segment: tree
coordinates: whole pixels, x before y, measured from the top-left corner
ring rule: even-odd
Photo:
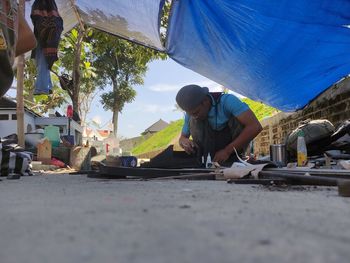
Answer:
[[[94,67],[92,67],[91,63],[85,60],[84,65],[84,69],[81,76],[81,84],[79,96],[79,105],[78,109],[81,120],[82,125],[86,127],[87,120],[86,122],[87,115],[90,111],[93,99],[97,96],[96,87],[100,85],[100,81],[97,77],[96,70]]]
[[[75,113],[79,115],[79,116],[84,124],[86,121],[86,116],[90,109],[92,99],[96,96],[95,92],[96,88],[100,85],[100,81],[95,73],[95,69],[91,64],[91,60],[92,48],[89,42],[89,38],[93,30],[89,28],[84,28],[80,27],[75,28],[63,38],[60,44],[60,50],[61,56],[58,62],[59,68],[59,75],[63,76],[63,78],[61,77],[62,88],[67,92],[71,100]]]
[[[117,137],[118,123],[118,116],[119,112],[122,112],[125,103],[129,103],[135,99],[136,92],[133,88],[134,85],[139,85],[143,84],[143,78],[147,69],[147,63],[153,60],[161,58],[165,59],[166,55],[156,51],[127,41],[100,31],[95,30],[92,36],[92,43],[95,56],[94,57],[93,64],[97,71],[96,72],[100,79],[103,80],[102,87],[106,88],[108,85],[112,85],[112,91],[105,92],[101,97],[102,98],[101,102],[106,110],[111,110],[113,114],[113,130],[115,137]]]

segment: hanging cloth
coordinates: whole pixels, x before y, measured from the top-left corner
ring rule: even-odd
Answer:
[[[37,71],[37,75],[35,83],[34,95],[49,94],[51,93],[52,87],[52,83],[50,73],[50,71],[48,67],[47,61],[45,58],[43,50],[40,46],[40,44],[38,44],[35,54],[36,65]]]
[[[32,6],[31,17],[34,27],[34,33],[38,44],[42,49],[48,65],[48,69],[51,69],[53,64],[58,58],[57,54],[59,42],[63,28],[63,20],[59,14],[56,4],[54,0],[35,0]],[[36,57],[33,54],[32,57]]]

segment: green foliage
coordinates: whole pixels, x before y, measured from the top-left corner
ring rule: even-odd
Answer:
[[[164,47],[166,43],[166,34],[169,22],[170,11],[171,7],[171,0],[166,0],[163,7],[162,14],[160,22],[160,31],[161,41],[163,45]]]
[[[103,93],[101,96],[101,103],[103,103],[103,106],[105,110],[109,110],[113,111],[113,106],[115,107],[116,105],[118,112],[121,112],[125,104],[125,103],[129,103],[133,101],[136,96],[136,91],[130,87],[124,82],[119,86],[117,90],[109,92]],[[117,104],[113,104],[115,98],[119,98],[118,99],[119,102]]]
[[[85,34],[78,31],[75,27],[61,39],[59,47],[60,57],[59,61],[55,62],[62,68],[60,70],[64,72],[71,76],[74,69],[74,61],[78,47],[77,45],[79,41],[80,34]],[[79,65],[79,71],[84,72],[85,67],[85,63],[90,63],[91,57],[91,44],[87,41],[81,41],[81,49],[80,58],[81,62]],[[88,33],[92,29],[87,29]]]
[[[254,113],[259,121],[267,117],[269,117],[273,115],[274,113],[278,112],[278,110],[270,106],[264,104],[260,102],[255,101],[248,98],[245,98],[241,100],[246,103]]]
[[[180,134],[184,121],[185,120],[181,119],[171,123],[171,124],[164,129],[151,136],[150,138],[143,142],[132,150],[133,155],[134,154],[139,154],[165,148]]]
[[[147,63],[153,60],[161,58],[165,58],[165,55],[153,50],[116,37],[107,33],[96,30],[94,30],[90,40],[94,51],[93,65],[97,70],[96,72],[103,81],[102,86],[105,87],[109,85],[113,85],[113,90],[104,94],[101,101],[105,109],[110,110],[117,110],[121,112],[125,104],[131,102],[136,95],[132,85],[143,85],[143,78],[147,70]]]
[[[90,42],[90,38],[92,34],[92,28],[82,28],[79,26],[72,30],[62,38],[59,48],[60,58],[55,64],[56,68],[55,71],[60,75],[65,74],[68,78],[70,82],[62,87],[66,91],[70,98],[75,112],[78,113],[83,123],[86,123],[86,117],[90,109],[92,101],[96,94],[96,88],[103,82],[96,73],[96,70],[92,64],[93,52],[92,46]]]

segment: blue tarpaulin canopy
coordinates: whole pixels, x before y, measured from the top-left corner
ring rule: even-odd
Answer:
[[[339,80],[350,72],[350,0],[293,0],[264,1],[258,0],[182,0],[174,1],[169,28],[166,48],[170,56],[180,64],[201,74],[235,91],[252,99],[260,101],[284,111],[293,111],[301,108],[334,83]]]

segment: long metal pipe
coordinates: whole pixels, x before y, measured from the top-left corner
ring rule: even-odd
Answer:
[[[312,176],[321,176],[337,178],[350,179],[350,171],[346,170],[326,169],[319,169],[301,168],[293,169],[273,168],[267,168],[263,170],[266,171],[278,173],[284,173],[293,174],[304,175],[307,173]]]
[[[292,173],[283,172],[279,173],[275,171],[261,171],[258,175],[265,179],[272,178],[282,178],[293,181],[294,184],[299,184],[330,186],[336,186],[338,185],[338,181],[343,180],[341,179],[332,178],[321,176],[313,176],[303,175]]]

